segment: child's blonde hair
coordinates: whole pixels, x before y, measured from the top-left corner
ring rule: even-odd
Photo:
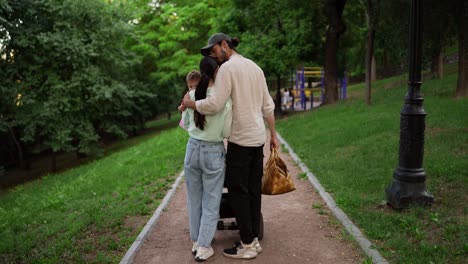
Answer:
[[[199,80],[201,79],[201,75],[199,71],[198,70],[194,70],[190,72],[189,72],[186,77],[186,81],[193,80]]]

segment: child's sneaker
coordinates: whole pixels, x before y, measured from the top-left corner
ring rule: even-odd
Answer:
[[[196,257],[195,255],[195,260],[198,262],[202,262],[207,260],[210,257],[214,255],[214,249],[213,251],[212,247],[200,247],[202,246],[198,247]]]
[[[241,243],[236,243],[233,248],[228,249],[224,249],[223,255],[230,258],[243,259],[251,259],[255,258],[258,254],[255,248],[254,247],[254,241],[250,244],[245,244]]]
[[[256,238],[255,237],[253,241],[254,247],[255,249],[258,254],[262,252],[262,248],[257,237]]]
[[[195,240],[195,242],[193,242],[192,250],[191,250],[193,255],[196,255],[197,253],[198,244]]]

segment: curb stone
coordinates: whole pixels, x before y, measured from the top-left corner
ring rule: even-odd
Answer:
[[[359,229],[348,217],[336,204],[336,203],[329,193],[325,191],[323,187],[315,176],[300,159],[286,141],[282,138],[277,131],[277,136],[280,142],[288,149],[289,153],[293,159],[299,166],[303,172],[307,174],[309,180],[314,187],[319,193],[322,198],[338,220],[339,220],[353,238],[359,245],[364,252],[371,258],[373,263],[380,264],[388,264],[389,262],[376,250],[372,244],[363,234]]]
[[[184,175],[183,169],[182,171],[174,183],[169,191],[165,196],[153,215],[144,227],[135,240],[123,258],[120,262],[120,264],[131,264],[134,258],[146,239],[153,230],[159,219],[163,211],[167,206],[169,202],[176,190]]]

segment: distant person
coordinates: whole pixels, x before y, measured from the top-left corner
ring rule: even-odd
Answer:
[[[285,87],[282,91],[282,105],[283,109],[287,109],[287,108],[289,101],[289,93],[286,89]]]
[[[294,110],[295,99],[294,94],[293,88],[291,88],[289,89],[289,93],[291,104],[291,110]]]
[[[193,243],[192,250],[196,261],[205,261],[214,254],[211,243],[214,236],[219,218],[219,210],[225,176],[225,149],[223,139],[229,136],[232,119],[231,111],[232,107],[231,100],[227,99],[222,105],[220,111],[213,115],[207,116],[197,111],[187,108],[183,104],[178,108],[183,110],[183,120],[190,136],[186,149],[186,154],[184,164],[187,192],[187,202],[190,231],[190,237]],[[201,77],[196,89],[189,92],[190,98],[200,100],[205,98],[216,90],[214,83],[215,77],[219,67],[215,58],[207,56],[200,61],[200,71]]]
[[[185,106],[196,110],[207,115],[214,114],[222,110],[226,101],[231,97],[233,105],[231,135],[228,140],[226,164],[226,176],[225,185],[228,190],[227,200],[234,212],[240,233],[240,242],[236,243],[233,248],[225,249],[223,253],[228,258],[251,259],[256,257],[262,250],[258,238],[260,227],[261,205],[261,188],[263,172],[263,149],[266,139],[265,120],[268,124],[271,136],[270,148],[278,148],[279,145],[275,130],[274,103],[270,95],[262,69],[252,61],[237,53],[235,49],[239,42],[236,38],[232,38],[222,33],[216,33],[209,38],[208,45],[201,49],[201,53],[205,56],[211,56],[216,57],[219,63],[223,63],[216,77],[216,92],[209,95],[205,99],[194,101],[185,96],[184,101]]]
[[[201,75],[199,71],[195,70],[189,72],[186,77],[186,84],[187,88],[185,93],[188,92],[195,90],[201,78]],[[179,123],[180,124],[178,125],[186,130],[189,128],[184,126],[183,118],[182,118]],[[179,111],[183,112],[185,108],[184,109],[183,104],[181,104],[178,108]]]

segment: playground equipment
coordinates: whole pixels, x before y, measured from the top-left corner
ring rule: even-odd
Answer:
[[[306,67],[302,66],[300,70],[296,70],[295,86],[294,95],[294,101],[296,101],[295,98],[299,98],[300,105],[303,110],[306,110],[306,104],[307,98],[310,98],[311,105],[310,108],[313,109],[314,97],[314,93],[320,92],[320,100],[323,104],[325,100],[325,86],[324,71],[322,67]],[[347,80],[346,73],[344,73],[342,78],[339,81],[339,99],[346,99],[347,93]],[[306,86],[306,78],[314,78],[320,80],[320,87],[315,88],[313,87]],[[292,108],[294,111],[294,102]],[[308,82],[312,84],[314,82]]]
[[[300,104],[302,109],[306,111],[306,104],[307,98],[311,97],[310,98],[311,105],[311,109],[313,108],[314,96],[314,92],[321,92],[321,98],[322,104],[324,101],[324,72],[322,67],[306,67],[302,66],[301,69],[296,71],[296,75],[295,96],[299,93]],[[317,88],[309,87],[305,88],[306,78],[320,78],[321,87]]]

